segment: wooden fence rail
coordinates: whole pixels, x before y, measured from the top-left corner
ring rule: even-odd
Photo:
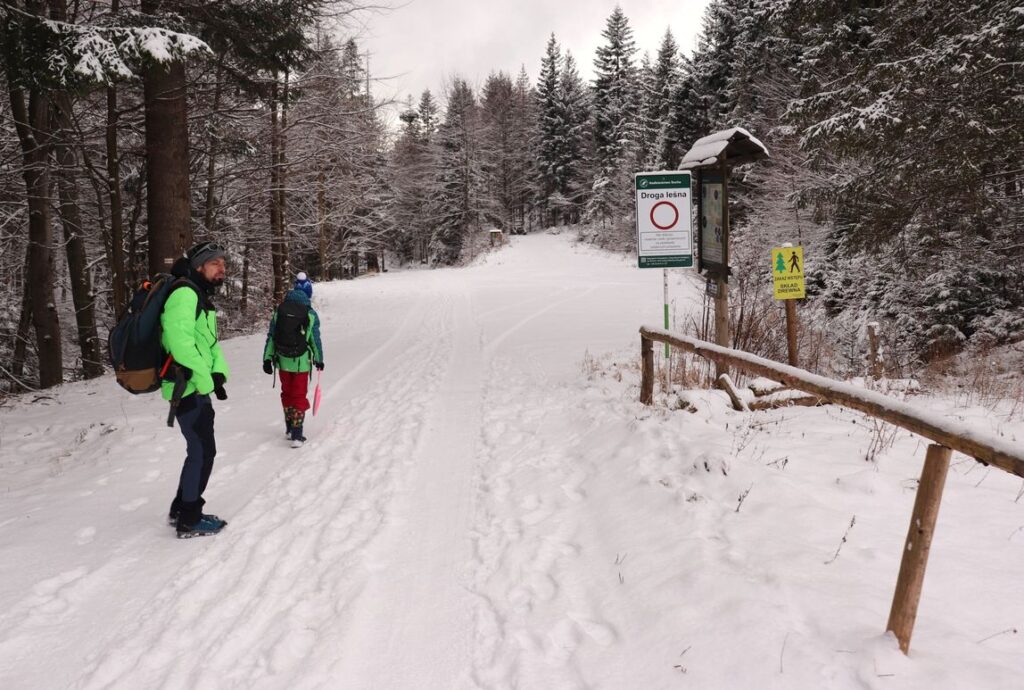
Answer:
[[[887,627],[894,633],[903,652],[907,654],[923,585],[923,580],[952,448],[984,464],[993,466],[1020,477],[1024,477],[1024,450],[990,434],[982,433],[958,421],[941,418],[900,400],[753,355],[661,329],[645,326],[640,328],[642,367],[641,402],[648,405],[653,401],[654,368],[653,363],[653,341],[662,342],[715,362],[719,369],[730,367],[781,382],[791,388],[814,394],[831,402],[855,409],[935,441],[928,449],[901,561],[901,565]]]
[[[961,422],[941,418],[907,403],[882,394],[821,376],[744,352],[715,345],[711,343],[660,329],[645,326],[640,329],[642,339],[666,343],[718,363],[781,382],[792,388],[817,395],[832,402],[860,411],[911,431],[973,458],[984,464],[994,466],[1024,479],[1024,451],[1000,438],[980,432]],[[641,391],[647,390],[642,382]]]

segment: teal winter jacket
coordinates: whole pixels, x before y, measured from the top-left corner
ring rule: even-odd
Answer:
[[[309,307],[309,321],[306,331],[307,350],[300,357],[288,357],[275,354],[275,346],[273,338],[278,312],[275,308],[270,321],[263,357],[263,361],[276,360],[277,369],[288,372],[307,372],[311,371],[313,364],[323,362],[323,353],[320,334],[320,323],[318,315],[312,308],[309,297],[302,290],[292,289],[285,297],[285,301],[298,302]]]

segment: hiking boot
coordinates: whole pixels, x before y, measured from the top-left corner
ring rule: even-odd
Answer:
[[[214,515],[202,515],[199,521],[192,525],[177,524],[177,538],[181,539],[205,536],[210,536],[218,533],[228,523]]]
[[[302,432],[303,431],[301,426],[293,426],[291,429],[291,448],[300,448],[306,440]]]
[[[169,526],[176,526],[178,522],[179,512],[178,510],[171,510],[168,515],[167,522]],[[215,521],[223,522],[225,526],[227,523],[216,515],[201,513],[201,519],[206,518]]]

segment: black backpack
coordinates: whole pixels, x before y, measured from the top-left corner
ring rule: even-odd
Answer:
[[[173,290],[185,286],[192,287],[199,295],[199,290],[190,280],[160,273],[153,281],[146,281],[135,293],[128,309],[108,335],[108,351],[110,362],[114,369],[117,383],[133,394],[150,393],[160,388],[161,379],[170,364],[170,358],[163,349],[161,342],[162,331],[160,317],[167,299]],[[203,300],[200,294],[196,317],[202,309]]]
[[[308,350],[307,335],[309,316],[309,307],[298,302],[290,301],[285,301],[278,307],[273,336],[275,351],[278,355],[292,358],[301,356]]]

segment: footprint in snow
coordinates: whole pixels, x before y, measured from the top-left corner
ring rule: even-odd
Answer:
[[[607,646],[615,642],[617,635],[612,627],[602,622],[596,621],[586,616],[575,614],[569,614],[569,617],[592,639],[600,645]]]
[[[538,599],[545,602],[550,601],[555,597],[558,591],[558,586],[554,579],[546,573],[536,572],[530,574],[526,578],[530,588]]]
[[[561,485],[561,489],[568,499],[574,502],[579,502],[586,498],[586,493],[581,487],[585,477],[577,475],[574,475],[569,481]]]
[[[37,583],[33,588],[33,592],[38,596],[44,598],[49,598],[57,596],[65,587],[79,579],[89,572],[85,567],[80,567],[75,569],[63,572],[53,577],[45,579]]]
[[[507,592],[506,598],[513,611],[521,614],[529,612],[532,608],[533,602],[533,598],[530,591],[525,587],[516,585]]]
[[[540,506],[541,502],[539,498],[536,494],[529,494],[523,498],[520,504],[520,507],[525,510],[532,510],[536,509]]]
[[[80,545],[85,545],[91,543],[94,539],[97,532],[96,527],[84,527],[78,530],[75,535],[77,544]]]
[[[564,665],[574,654],[579,644],[579,635],[578,626],[571,621],[563,619],[555,625],[553,629],[548,633],[547,647],[545,655],[549,664],[556,665]]]
[[[122,511],[128,512],[132,512],[136,510],[150,501],[146,498],[138,498],[126,503],[119,506]]]

